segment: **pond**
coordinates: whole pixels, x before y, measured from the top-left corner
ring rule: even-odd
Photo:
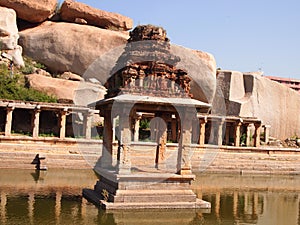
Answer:
[[[72,224],[143,225],[157,225],[161,224],[168,225],[186,225],[247,224],[274,225],[278,224],[300,225],[299,211],[300,193],[300,177],[296,176],[254,175],[220,174],[211,174],[199,173],[192,187],[198,196],[212,203],[212,210],[137,210],[106,212],[98,209],[81,197],[82,188],[92,188],[98,178],[92,170],[52,170],[36,172],[35,170],[23,170],[1,169],[0,178],[0,193],[1,197],[0,210],[0,224],[14,225],[19,224]]]

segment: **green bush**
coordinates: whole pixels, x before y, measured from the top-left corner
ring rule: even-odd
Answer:
[[[29,101],[46,102],[57,102],[57,99],[44,93],[37,91],[33,89],[27,88],[22,85],[20,80],[23,76],[24,75],[18,73],[14,73],[13,75],[9,74],[12,72],[8,70],[8,69],[6,65],[2,64],[1,66],[0,64],[0,98],[2,99],[17,100]]]

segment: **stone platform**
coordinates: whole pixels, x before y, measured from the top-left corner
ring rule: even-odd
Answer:
[[[142,172],[133,172],[130,174],[118,174],[114,171],[110,171],[101,169],[94,170],[99,174],[100,178],[93,190],[89,189],[83,189],[83,196],[100,208],[108,210],[125,209],[154,209],[158,208],[173,209],[208,209],[211,207],[210,203],[197,198],[191,189],[191,182],[195,179],[195,175],[179,175],[170,173],[156,172],[158,173]]]

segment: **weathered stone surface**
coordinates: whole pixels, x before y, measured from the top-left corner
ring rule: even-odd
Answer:
[[[18,39],[19,38],[17,25],[16,22],[16,14],[14,10],[12,9],[7,8],[3,7],[0,7],[0,50],[4,49],[6,50],[10,49],[14,49],[17,45]]]
[[[25,65],[22,55],[22,47],[18,45],[12,50],[8,50],[6,51],[8,55],[10,55],[12,58],[12,60],[15,66],[20,67],[24,67]]]
[[[243,73],[231,71],[220,71],[218,74],[218,79],[222,84],[223,92],[226,104],[226,110],[228,115],[233,115],[245,117],[257,117],[262,120],[264,125],[271,125],[270,131],[270,135],[281,140],[300,134],[300,116],[299,112],[300,104],[300,95],[295,91],[287,87],[276,82],[274,82],[256,73]]]
[[[68,80],[79,81],[84,81],[84,79],[80,76],[76,74],[69,72],[64,72],[64,73],[60,75],[60,78]]]
[[[18,45],[18,39],[19,37],[18,30],[16,22],[16,12],[12,9],[7,8],[3,7],[0,7],[0,50],[5,50],[5,56],[13,62],[16,66],[20,67],[24,66],[24,62],[22,56],[22,47]]]
[[[177,63],[176,67],[182,69],[180,68],[185,68],[189,76],[192,80],[190,85],[191,87],[191,93],[194,99],[200,100],[200,101],[208,103],[212,103],[216,90],[216,63],[215,59],[211,54],[204,52],[196,50],[189,49],[184,47],[175,45],[171,45],[171,52],[176,55],[180,57],[180,61]]]
[[[76,24],[64,23],[56,23],[48,21],[40,25],[40,26],[20,32],[20,44],[23,46],[24,54],[47,66],[48,70],[56,73],[68,71],[78,74],[82,76],[88,68],[96,59],[114,49],[125,44],[128,37],[128,33],[107,30],[91,26],[84,26]],[[98,76],[104,75],[98,72]]]
[[[103,98],[106,90],[102,86],[89,83],[68,80],[49,77],[37,74],[26,75],[27,84],[28,83],[30,88],[47,93],[47,94],[55,96],[59,99],[68,100],[74,102],[75,94],[78,94],[78,90],[81,94],[82,100],[80,105],[86,105],[90,103],[89,98],[85,98],[85,94],[93,96],[93,100],[96,99],[98,100]],[[84,95],[81,91],[84,90]]]
[[[128,30],[132,29],[133,23],[132,19],[122,15],[115,13],[108,12],[97,9],[94,8],[82,3],[69,0],[65,0],[61,7],[60,13],[62,21],[75,22],[79,18],[85,20],[87,24],[96,26],[102,28],[116,30]]]
[[[24,20],[35,23],[42,22],[44,21],[52,15],[53,15],[57,5],[57,0],[0,0],[0,5],[6,7],[14,9],[17,13],[17,17]]]

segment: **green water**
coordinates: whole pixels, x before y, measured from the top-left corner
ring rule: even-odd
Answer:
[[[37,173],[33,170],[18,170],[0,169],[0,193],[1,197],[0,208],[0,224],[14,225],[19,224],[77,224],[140,225],[156,225],[160,224],[167,225],[182,225],[186,224],[193,225],[239,224],[282,225],[300,225],[299,211],[300,193],[300,177],[296,176],[233,175],[215,174],[197,174],[197,178],[193,185],[193,189],[198,196],[210,202],[212,206],[211,211],[203,210],[140,210],[105,212],[98,209],[81,197],[81,189],[87,187],[92,188],[98,178],[89,170],[53,170]]]

